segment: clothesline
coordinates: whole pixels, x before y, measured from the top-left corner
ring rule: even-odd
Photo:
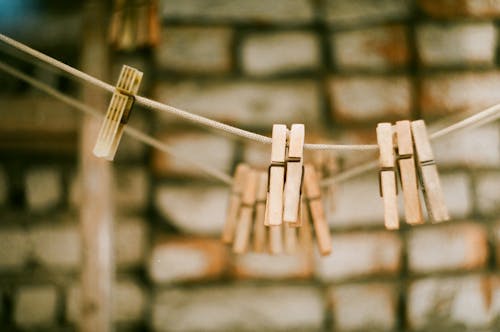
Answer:
[[[158,102],[144,97],[136,96],[137,103],[152,109],[169,112],[180,116],[188,120],[256,141],[265,144],[271,144],[271,139],[267,137],[193,114]],[[114,92],[114,86],[69,66],[12,39],[0,33],[0,39],[9,45],[67,73],[72,76],[100,87],[110,92]],[[166,144],[133,128],[126,126],[126,132],[135,138],[166,153],[170,154],[196,167],[207,174],[227,184],[232,184],[232,177],[203,163],[192,160],[179,153]],[[497,120],[500,116],[500,103],[446,127],[430,135],[430,139],[437,139],[463,129],[476,127]],[[37,88],[74,107],[89,114],[102,117],[100,112],[72,98],[65,95],[45,84],[22,73],[4,63],[0,63],[0,69],[23,80]],[[344,181],[377,167],[377,162],[373,161],[358,166],[329,178],[323,179],[322,183],[323,187],[336,183]],[[378,149],[377,145],[344,145],[322,144],[307,144],[303,147],[312,150],[336,150],[369,151]]]

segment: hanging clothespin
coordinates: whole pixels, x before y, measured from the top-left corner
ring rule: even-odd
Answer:
[[[429,214],[434,222],[439,222],[449,220],[449,214],[445,203],[438,172],[431,145],[429,140],[425,123],[422,119],[416,121],[412,121],[411,125],[412,133],[414,141],[422,190],[424,194],[424,200]]]
[[[93,152],[95,156],[104,158],[108,160],[113,160],[123,133],[124,127],[130,116],[131,110],[142,79],[143,73],[134,68],[124,65],[120,73],[115,92],[113,94],[106,115],[99,132],[97,141],[94,147]]]
[[[399,229],[399,222],[397,200],[397,188],[395,168],[395,162],[392,127],[390,123],[379,123],[376,130],[377,134],[377,140],[379,147],[379,163],[380,167],[379,174],[379,179],[380,195],[382,196],[384,204],[384,213],[385,227],[388,229]]]
[[[404,121],[397,121],[394,127],[396,134],[397,157],[400,179],[404,202],[405,217],[408,224],[420,224],[424,222],[422,212],[419,194],[417,186],[417,175],[416,171],[410,121],[406,120]]]
[[[301,204],[302,205],[301,210],[303,211],[302,218],[302,225],[299,229],[298,239],[300,248],[305,252],[309,253],[313,249],[313,244],[311,228],[311,223],[309,211],[307,206],[307,202],[305,197],[303,197]]]
[[[290,255],[292,254],[296,254],[298,245],[297,230],[301,228],[295,227],[289,223],[283,223],[282,225],[284,233],[284,247],[285,253]]]
[[[253,245],[254,251],[260,253],[265,251],[267,242],[266,240],[267,234],[267,229],[265,225],[265,210],[266,202],[268,177],[266,172],[259,172],[258,177],[257,192],[256,196],[255,209],[255,214],[253,232]]]
[[[222,233],[222,239],[223,243],[229,244],[233,242],[233,239],[236,226],[237,219],[240,208],[241,202],[242,197],[241,197],[250,168],[247,164],[239,164],[236,168],[231,192],[226,215],[226,221]]]
[[[247,251],[248,246],[250,239],[253,217],[254,208],[256,197],[258,174],[255,170],[250,170],[247,174],[241,200],[241,207],[239,213],[235,234],[233,246],[233,251],[238,254],[241,254]]]
[[[283,192],[285,177],[285,160],[286,152],[287,130],[286,125],[277,124],[273,125],[272,140],[271,163],[268,170],[269,177],[268,190],[268,196],[266,206],[266,220],[265,224],[269,226],[274,226],[281,225],[283,217]]]
[[[324,210],[321,199],[321,191],[319,183],[319,180],[313,165],[304,165],[304,187],[305,197],[309,209],[304,213],[310,213],[315,232],[320,254],[324,256],[330,254],[332,247],[331,235],[330,233],[329,226],[326,219]]]
[[[268,227],[269,231],[269,252],[274,255],[279,254],[283,252],[283,223],[280,225],[270,226]]]
[[[289,133],[288,154],[286,161],[286,176],[284,192],[284,202],[283,221],[296,226],[300,226],[301,222],[300,213],[301,199],[303,176],[303,152],[305,129],[303,124],[293,124]]]

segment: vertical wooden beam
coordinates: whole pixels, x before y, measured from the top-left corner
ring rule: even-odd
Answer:
[[[100,121],[86,116],[82,123],[80,142],[80,168],[82,183],[82,198],[80,214],[80,218],[83,253],[83,262],[81,278],[81,299],[79,329],[83,332],[106,332],[112,330],[111,320],[112,286],[114,274],[113,243],[113,207],[111,187],[112,173],[111,164],[103,159],[95,157],[92,152],[100,127]],[[95,0],[87,0],[84,11],[83,44],[81,55],[81,68],[86,72],[106,80],[108,67],[108,54],[104,31],[106,31],[106,14],[105,1]],[[105,111],[109,100],[109,94],[88,85],[83,85],[82,96],[85,103],[97,109]]]

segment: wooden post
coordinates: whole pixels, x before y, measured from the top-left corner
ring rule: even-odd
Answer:
[[[106,332],[112,330],[111,315],[112,298],[111,293],[114,274],[113,243],[113,203],[111,197],[112,193],[111,189],[112,171],[110,162],[94,156],[92,152],[100,127],[100,121],[90,117],[86,116],[82,123],[80,142],[80,168],[82,184],[82,198],[80,214],[80,218],[83,253],[83,262],[81,278],[81,300],[79,329],[83,332]],[[83,45],[81,55],[81,66],[83,71],[106,80],[108,68],[108,55],[105,37],[105,1],[95,0],[87,0],[84,11],[84,30]],[[105,111],[110,97],[107,93],[88,85],[83,85],[82,96],[85,103],[97,109]]]

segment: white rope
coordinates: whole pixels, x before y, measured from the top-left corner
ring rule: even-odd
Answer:
[[[271,138],[235,127],[210,119],[182,110],[178,108],[155,101],[142,96],[136,96],[136,103],[150,109],[169,113],[178,116],[195,123],[216,129],[247,139],[260,143],[267,144],[271,144]],[[0,33],[0,40],[9,45],[71,75],[71,76],[99,87],[113,93],[115,87],[90,75],[80,71],[53,58],[31,48]],[[373,144],[367,145],[351,145],[329,144],[305,144],[304,148],[310,150],[324,150],[347,151],[366,151],[377,150],[378,146]]]
[[[232,185],[232,178],[228,175],[207,165],[191,159],[181,154],[168,145],[134,128],[127,125],[125,128],[125,133],[146,144],[154,147],[161,151],[170,154],[184,162],[192,165],[209,175],[228,185]],[[28,83],[36,88],[73,107],[85,113],[98,118],[102,118],[103,116],[100,112],[71,97],[69,97],[62,93],[39,81],[30,77],[23,73],[0,61],[0,69]]]

